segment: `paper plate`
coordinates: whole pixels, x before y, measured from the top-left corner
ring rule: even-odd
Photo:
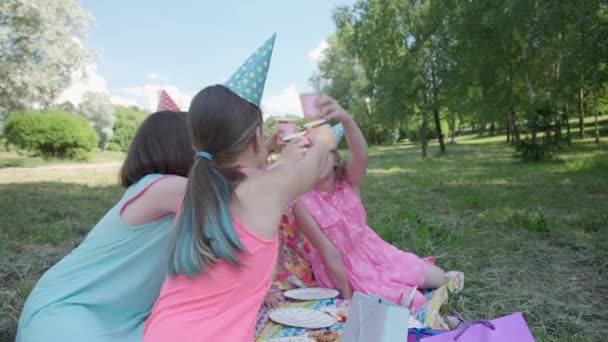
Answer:
[[[270,311],[268,317],[275,322],[281,324],[288,326],[310,329],[315,329],[326,328],[334,325],[338,322],[334,318],[320,311],[304,308],[297,308],[281,308]]]
[[[283,141],[287,142],[295,138],[300,137],[306,135],[306,132],[295,132],[297,133],[290,134],[284,137],[283,136]]]
[[[297,300],[308,301],[320,300],[334,298],[339,295],[339,291],[334,289],[313,287],[314,288],[304,288],[289,290],[283,293],[285,297]]]
[[[316,121],[309,122],[305,124],[304,125],[305,128],[317,127],[327,122],[327,120],[325,119],[320,119],[318,120],[314,120]]]

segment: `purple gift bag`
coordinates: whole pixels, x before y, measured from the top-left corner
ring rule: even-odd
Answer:
[[[483,320],[479,320],[470,322],[462,329],[452,331],[439,335],[423,338],[421,342],[516,342],[533,342],[535,341],[522,314],[520,313],[513,313],[513,314],[489,321]]]

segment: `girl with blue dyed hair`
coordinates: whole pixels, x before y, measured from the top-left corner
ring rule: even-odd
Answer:
[[[189,121],[193,143],[197,151],[197,158],[189,175],[187,190],[180,216],[169,249],[169,275],[162,287],[160,296],[146,325],[143,341],[253,341],[256,315],[270,286],[278,251],[277,232],[281,215],[288,203],[307,191],[318,179],[331,151],[336,145],[335,137],[328,125],[309,132],[311,146],[299,161],[279,163],[270,170],[265,169],[268,153],[262,132],[262,115],[259,108],[223,86],[217,85],[205,88],[194,97],[189,112]]]

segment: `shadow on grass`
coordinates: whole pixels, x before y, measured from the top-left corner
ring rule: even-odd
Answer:
[[[13,341],[16,330],[16,323],[25,299],[40,276],[51,266],[77,246],[91,228],[120,197],[122,191],[116,186],[91,187],[84,185],[53,182],[42,183],[0,184],[0,341]]]

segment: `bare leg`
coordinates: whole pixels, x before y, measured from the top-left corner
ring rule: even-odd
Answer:
[[[446,280],[446,275],[444,271],[440,268],[433,264],[425,263],[426,274],[424,282],[422,286],[419,287],[422,289],[433,289],[438,288],[445,284]]]

